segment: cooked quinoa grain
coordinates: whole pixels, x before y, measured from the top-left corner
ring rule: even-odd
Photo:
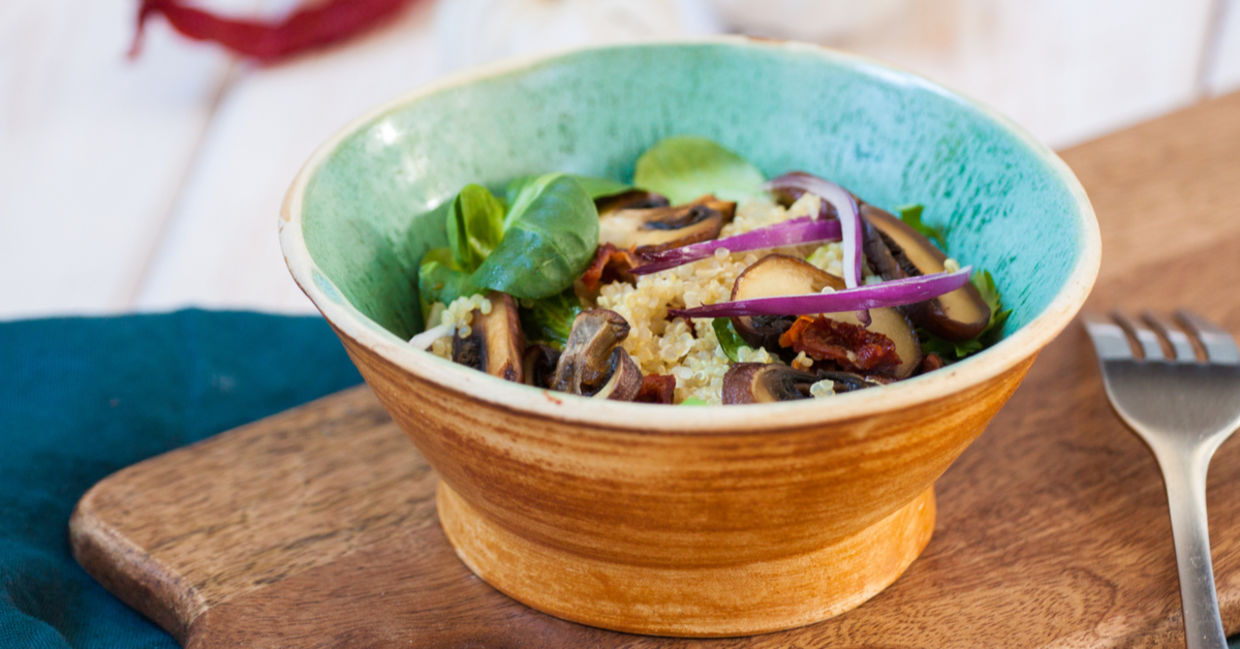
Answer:
[[[692,397],[714,405],[721,402],[722,380],[731,364],[717,340],[710,318],[692,319],[692,325],[683,318],[667,319],[668,309],[687,308],[728,301],[737,276],[761,257],[774,252],[797,256],[837,276],[842,275],[842,249],[838,241],[823,245],[803,244],[780,249],[732,253],[724,249],[717,250],[713,256],[664,271],[638,277],[634,286],[620,281],[603,285],[591,306],[612,310],[624,317],[632,329],[622,344],[644,374],[672,375],[676,380],[675,402]],[[739,205],[733,221],[722,229],[720,237],[732,236],[794,218],[815,216],[822,205],[818,197],[806,193],[786,209],[768,199],[754,199]],[[489,313],[490,301],[480,295],[459,298],[441,309],[440,323],[452,323],[458,333],[468,329],[471,312],[477,307]],[[737,352],[740,362],[780,362],[766,350],[743,347]],[[444,357],[451,357],[452,337],[444,337],[432,343],[431,352]],[[792,365],[805,366],[808,358],[802,354]],[[828,390],[826,385],[818,387],[819,393]]]
[[[451,324],[455,333],[464,336],[469,336],[473,311],[477,309],[484,314],[489,314],[492,308],[492,302],[481,294],[457,298],[446,306],[441,303],[434,304],[430,310],[431,314],[428,320],[428,327],[444,324]],[[452,336],[444,336],[434,341],[430,348],[431,353],[441,357],[450,359],[452,355]]]
[[[676,378],[675,400],[679,402],[691,397],[713,404],[721,403],[722,379],[731,364],[718,343],[709,318],[693,319],[691,327],[683,318],[667,319],[667,310],[728,301],[737,276],[769,251],[731,253],[717,250],[714,256],[661,272],[639,277],[635,285],[618,282],[603,286],[596,301],[597,306],[615,311],[629,322],[632,330],[623,345],[645,374],[669,374]],[[739,205],[732,223],[723,228],[720,237],[731,236],[794,218],[816,215],[821,203],[816,196],[806,195],[786,209],[768,200],[754,200]],[[740,361],[768,363],[776,360],[764,349],[752,349],[745,347],[738,352]],[[803,257],[818,246],[798,245],[779,251]]]

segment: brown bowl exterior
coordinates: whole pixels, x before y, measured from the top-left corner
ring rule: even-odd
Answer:
[[[439,500],[445,528],[466,563],[489,582],[515,598],[557,615],[613,629],[672,635],[727,635],[775,630],[805,624],[856,606],[895,579],[923,548],[933,526],[932,485],[1007,401],[1034,360],[1034,353],[991,380],[935,400],[850,419],[805,426],[785,426],[775,420],[759,432],[723,430],[713,433],[655,432],[612,422],[605,426],[562,421],[486,403],[416,375],[337,331],[348,351],[386,409],[443,478]],[[541,398],[559,400],[557,394],[543,391]]]

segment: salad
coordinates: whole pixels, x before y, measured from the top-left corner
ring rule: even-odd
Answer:
[[[990,274],[962,264],[945,254],[943,233],[921,221],[922,206],[910,205],[888,213],[829,180],[799,171],[766,180],[757,168],[732,151],[699,136],[673,136],[657,143],[638,158],[631,183],[560,173],[517,178],[500,195],[472,183],[441,207],[449,246],[428,251],[419,264],[417,280],[425,329],[409,341],[416,347],[507,380],[590,397],[669,404],[735,404],[814,398],[880,386],[935,370],[979,351],[997,340],[1007,314]]]

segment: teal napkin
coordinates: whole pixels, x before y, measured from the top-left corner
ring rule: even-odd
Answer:
[[[0,323],[0,647],[28,649],[61,648],[177,648],[172,637],[110,595],[80,568],[69,554],[67,520],[77,500],[93,483],[130,464],[359,383],[361,379],[323,319],[189,310],[160,315],[139,315],[105,318],[64,318]]]

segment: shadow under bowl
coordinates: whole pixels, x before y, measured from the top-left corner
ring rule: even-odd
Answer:
[[[281,243],[293,277],[329,321],[378,398],[442,478],[438,498],[440,521],[463,561],[481,578],[519,601],[557,616],[615,630],[667,635],[714,636],[759,633],[812,623],[855,607],[897,579],[928,543],[934,524],[933,483],[978,435],[1015,390],[1041,348],[1063,329],[1083,303],[1098,271],[1100,245],[1096,221],[1081,186],[1060,159],[1001,116],[915,76],[820,47],[729,38],[703,42],[599,48],[504,66],[445,81],[394,101],[357,120],[318,149],[289,190],[281,218]],[[445,242],[442,218],[431,211],[469,182],[498,186],[516,176],[558,170],[627,180],[638,155],[657,139],[679,133],[703,134],[740,153],[770,175],[797,168],[831,178],[878,206],[924,203],[926,222],[945,228],[951,256],[992,272],[1011,312],[1000,343],[960,363],[898,384],[816,400],[747,406],[680,407],[599,401],[508,383],[411,348],[404,341],[420,328],[415,272],[422,253]]]

